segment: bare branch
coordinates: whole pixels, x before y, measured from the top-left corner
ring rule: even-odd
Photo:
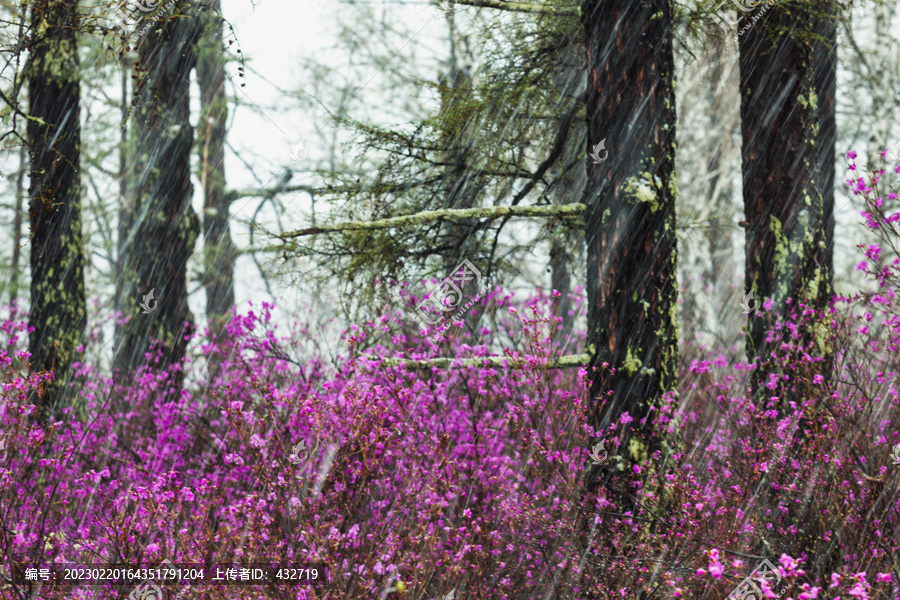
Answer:
[[[440,219],[455,221],[477,218],[490,220],[505,217],[551,217],[580,216],[586,208],[585,204],[575,203],[571,204],[547,206],[501,206],[465,209],[446,209],[420,212],[415,214],[371,221],[349,222],[308,228],[278,235],[281,239],[295,238],[304,236],[345,231],[374,230],[419,225]]]
[[[465,368],[475,366],[518,369],[524,366],[523,362],[514,360],[504,356],[498,356],[462,359],[454,358],[438,358],[419,360],[392,358],[386,358],[368,355],[362,356],[375,361],[379,361],[385,366],[403,366],[409,369],[444,368]],[[537,368],[554,369],[581,367],[590,361],[590,354],[577,354],[575,355],[565,355],[550,363],[536,365]]]
[[[317,188],[312,186],[300,185],[285,186],[277,185],[270,188],[252,188],[237,190],[228,190],[227,195],[229,201],[233,202],[241,198],[252,197],[271,198],[281,193],[304,192],[318,194],[327,191],[322,188]]]
[[[498,9],[507,11],[559,16],[572,16],[576,17],[580,16],[580,8],[576,6],[553,7],[522,2],[508,2],[500,0],[455,0],[454,4],[486,8]]]

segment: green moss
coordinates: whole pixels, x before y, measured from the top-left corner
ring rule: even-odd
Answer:
[[[677,184],[677,178],[674,173],[669,176],[669,191],[671,199],[674,200],[678,198],[679,194],[679,190]]]
[[[629,378],[631,377],[642,367],[642,361],[634,355],[630,346],[627,349],[626,357],[623,365]]]
[[[635,435],[629,439],[629,454],[635,464],[644,464],[649,461],[649,457],[646,445],[639,439]]]
[[[661,187],[661,183],[658,178],[645,171],[634,177],[630,178],[626,181],[624,191],[627,198],[634,202],[645,203],[650,205],[651,212],[655,212],[660,208],[659,199],[659,192]]]

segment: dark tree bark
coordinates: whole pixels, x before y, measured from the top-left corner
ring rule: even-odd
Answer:
[[[83,342],[86,323],[86,308],[84,274],[85,265],[80,207],[79,163],[80,157],[80,87],[77,31],[79,26],[76,0],[38,0],[32,4],[31,25],[34,38],[28,66],[30,113],[27,129],[31,158],[30,188],[31,262],[31,306],[30,325],[34,328],[29,345],[32,368],[37,371],[52,370],[56,375],[38,404],[38,417],[45,421],[54,410],[69,402],[67,385],[72,375],[71,367],[78,355],[78,346]]]
[[[225,93],[225,59],[222,36],[221,0],[204,1],[202,31],[198,44],[197,77],[200,89],[201,111],[198,129],[201,181],[204,191],[203,235],[204,243],[204,286],[206,290],[206,308],[210,331],[214,334],[219,333],[234,303],[234,271],[237,254],[230,235],[229,204],[226,196],[224,163],[227,114],[227,103]]]
[[[772,311],[752,313],[748,324],[747,355],[761,364],[750,382],[761,405],[773,396],[781,398],[776,408],[783,415],[789,399],[796,398],[794,375],[799,374],[790,366],[782,369],[770,361],[770,354],[779,350],[782,339],[766,342],[767,329],[799,305],[825,310],[832,296],[833,264],[836,55],[836,27],[837,5],[829,0],[810,0],[774,4],[739,38],[741,94],[743,190],[746,220],[749,224],[746,235],[746,284],[760,302],[769,297],[774,305]],[[781,492],[765,481],[760,484],[761,506],[786,505],[786,520],[802,526],[808,507],[783,500]],[[828,546],[812,538],[803,538],[784,550],[792,555],[819,556],[816,567],[823,582],[822,567],[834,563],[834,554]],[[827,358],[820,371],[827,379],[831,374],[831,359],[826,340],[812,326],[801,329],[800,343],[815,343]],[[764,386],[771,374],[790,374],[791,382],[778,378],[780,388],[771,390]],[[807,422],[801,418],[798,435],[791,441],[791,450],[803,444]],[[792,352],[788,365],[801,363],[799,353]],[[755,550],[763,551],[761,541]]]
[[[766,330],[799,303],[818,309],[826,308],[832,296],[833,267],[836,52],[836,6],[831,0],[775,3],[739,38],[741,95],[743,195],[748,226],[746,236],[746,285],[760,302],[770,297],[775,309],[765,313],[751,313],[748,326],[747,356],[764,361],[754,376],[754,388],[758,390],[772,369],[765,362],[777,344],[766,344]],[[814,340],[816,333],[808,330],[805,340]]]
[[[646,421],[665,392],[675,388],[677,351],[675,202],[677,191],[674,172],[675,132],[674,66],[671,31],[672,9],[667,0],[585,0],[582,5],[588,56],[587,133],[589,154],[604,138],[608,156],[600,163],[587,159],[586,223],[589,367],[599,369],[591,374],[591,425],[608,438],[607,428],[627,412],[633,420],[617,435],[622,445],[612,451],[610,465],[594,468],[590,478],[612,489],[610,480],[615,472],[630,474],[635,463],[649,467],[643,473],[652,472],[649,459],[657,449],[665,449],[661,437]],[[603,382],[600,376],[601,364],[605,362],[617,370]],[[602,149],[596,154],[600,160],[606,156]]]
[[[159,342],[149,361],[151,367],[164,369],[184,359],[188,339],[196,328],[187,303],[187,264],[199,232],[199,220],[191,206],[192,190],[190,167],[193,133],[189,120],[189,95],[190,73],[195,63],[195,49],[199,21],[192,2],[183,1],[153,26],[139,42],[132,116],[132,145],[135,153],[129,165],[129,203],[135,209],[125,244],[123,299],[125,311],[130,320],[122,335],[116,356],[115,368],[126,371],[140,364],[151,343]],[[152,290],[155,298],[141,307],[142,299]],[[181,386],[182,375],[176,373],[174,380],[176,390]]]

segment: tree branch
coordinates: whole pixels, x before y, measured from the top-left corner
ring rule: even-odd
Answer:
[[[572,16],[576,17],[580,16],[580,8],[576,6],[553,7],[521,2],[509,2],[498,0],[455,0],[454,4],[472,6],[476,7],[497,9],[509,11],[558,16]]]
[[[277,185],[270,188],[252,188],[236,190],[228,190],[227,197],[231,203],[241,198],[250,197],[254,197],[271,198],[278,194],[294,192],[307,192],[316,194],[326,191],[322,188],[318,188],[304,185],[282,186]]]
[[[437,358],[421,360],[394,358],[386,358],[368,355],[361,356],[374,361],[379,361],[385,366],[403,366],[409,369],[430,368],[465,368],[475,366],[479,366],[499,368],[523,368],[524,364],[504,356],[498,356],[462,359],[456,358]],[[590,354],[577,354],[575,355],[565,355],[550,363],[535,365],[539,368],[556,369],[580,367],[590,362]]]
[[[491,220],[504,217],[535,217],[580,216],[586,208],[585,204],[573,203],[573,204],[545,206],[500,206],[481,208],[459,209],[446,209],[420,212],[415,214],[371,221],[349,222],[308,228],[278,235],[281,240],[319,234],[345,231],[374,230],[419,225],[440,219],[455,221],[478,218]]]

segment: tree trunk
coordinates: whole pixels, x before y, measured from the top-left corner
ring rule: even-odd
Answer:
[[[127,371],[138,365],[151,343],[160,342],[148,363],[153,367],[162,370],[184,359],[188,339],[195,329],[187,295],[187,264],[199,232],[199,219],[191,207],[192,191],[190,164],[193,136],[189,120],[189,95],[190,73],[195,61],[194,45],[198,34],[198,19],[192,3],[183,0],[163,22],[155,23],[139,43],[133,104],[132,143],[135,154],[130,162],[129,183],[129,200],[134,209],[134,220],[126,239],[123,296],[126,317],[130,317],[116,355],[116,368]],[[174,388],[180,388],[182,375],[174,375]],[[152,290],[153,298],[146,297]]]
[[[126,314],[126,303],[131,304],[131,299],[124,299],[126,249],[129,235],[134,223],[134,214],[133,199],[129,194],[129,175],[128,160],[129,156],[128,135],[129,130],[128,123],[129,110],[128,83],[130,76],[129,62],[126,54],[122,60],[120,79],[121,98],[120,103],[120,111],[122,119],[119,144],[119,194],[120,198],[117,249],[116,272],[115,307],[118,313]],[[113,358],[114,365],[120,341],[124,334],[124,325],[117,320],[115,324]]]
[[[464,107],[470,100],[472,92],[471,71],[473,58],[469,50],[468,41],[457,32],[453,16],[451,12],[447,17],[451,47],[451,60],[449,78],[444,80],[448,89],[442,93],[442,112],[446,121],[445,129],[442,135],[442,147],[446,149],[446,160],[453,165],[448,167],[443,177],[446,191],[446,200],[441,208],[449,209],[466,209],[475,207],[485,187],[485,178],[481,175],[472,175],[480,167],[477,163],[478,126],[477,117]],[[449,276],[462,261],[473,256],[475,240],[471,239],[476,221],[454,221],[443,226],[443,243],[449,247],[443,254],[445,273]]]
[[[230,236],[229,203],[226,197],[224,164],[227,109],[225,90],[225,56],[223,51],[221,5],[220,0],[210,0],[204,4],[202,33],[198,43],[197,76],[200,89],[201,113],[198,129],[201,178],[204,191],[203,235],[204,245],[204,286],[206,290],[206,309],[210,330],[214,335],[220,332],[234,303],[234,270],[237,253]]]
[[[718,332],[729,324],[717,307],[723,303],[723,298],[731,298],[733,294],[731,287],[735,266],[732,238],[733,225],[730,218],[733,213],[734,189],[732,182],[731,158],[737,149],[733,134],[739,129],[739,110],[733,113],[725,110],[726,102],[732,102],[731,74],[734,67],[725,68],[725,39],[715,38],[711,41],[713,65],[708,78],[710,89],[709,109],[713,128],[718,123],[721,135],[712,135],[708,147],[707,172],[711,174],[707,190],[707,204],[711,209],[712,217],[705,241],[709,250],[709,266],[703,274],[712,289],[707,296],[709,300],[707,320],[713,327],[712,332]],[[730,328],[727,334],[723,331],[729,345],[733,339]],[[710,336],[708,343],[715,343],[714,338]]]
[[[18,311],[18,292],[19,286],[18,281],[21,273],[20,264],[23,213],[22,208],[24,193],[24,175],[30,166],[26,164],[27,154],[26,148],[23,144],[19,150],[19,167],[16,180],[16,194],[13,233],[13,242],[11,266],[10,293],[13,310],[13,317]]]
[[[739,38],[741,95],[743,192],[746,222],[746,285],[760,304],[770,298],[774,306],[771,311],[749,314],[747,352],[749,359],[762,361],[754,375],[753,388],[767,396],[780,395],[761,389],[773,368],[767,363],[769,353],[781,342],[766,343],[766,330],[799,303],[818,309],[826,308],[832,295],[833,262],[836,51],[835,5],[829,1],[775,3]],[[815,332],[807,331],[803,341],[815,340]]]
[[[581,234],[566,228],[551,239],[550,254],[551,288],[562,294],[554,302],[555,313],[562,319],[556,329],[554,339],[557,343],[566,344],[574,329],[575,319],[573,303],[570,297],[571,289],[571,270],[575,256],[581,254]],[[586,159],[583,153],[586,132],[584,123],[577,121],[572,124],[560,161],[561,172],[557,174],[558,182],[554,189],[553,200],[554,204],[567,204],[575,202],[583,196],[585,187],[585,169],[581,168],[581,162]],[[560,32],[563,37],[559,54],[559,68],[556,74],[555,87],[565,100],[560,102],[561,108],[570,101],[579,102],[585,87],[586,76],[584,55],[579,53],[576,44],[575,31]],[[579,168],[567,168],[577,160]],[[559,119],[559,126],[564,127],[563,119]]]
[[[674,66],[671,29],[672,9],[667,0],[653,0],[639,3],[628,0],[584,0],[582,7],[588,53],[587,150],[603,162],[587,159],[586,224],[588,316],[588,352],[592,357],[591,368],[591,424],[605,440],[612,436],[607,430],[627,412],[633,420],[615,433],[621,445],[613,449],[610,467],[594,468],[591,476],[592,488],[598,475],[607,488],[614,471],[631,475],[633,464],[649,465],[649,456],[663,447],[659,433],[643,420],[651,416],[651,408],[659,404],[664,393],[675,388],[677,351],[675,202],[677,191],[674,172],[675,131]],[[600,370],[604,361],[617,370],[603,381]],[[605,139],[605,150],[594,150]]]
[[[794,366],[802,361],[801,351],[793,352],[782,369],[769,358],[788,337],[777,336],[772,342],[766,340],[767,330],[799,304],[820,310],[827,308],[832,292],[833,269],[836,35],[836,4],[821,0],[772,5],[739,39],[741,94],[743,185],[746,222],[746,284],[760,302],[770,298],[773,310],[750,314],[747,339],[748,358],[761,364],[753,373],[751,384],[760,405],[765,407],[769,398],[778,397],[778,417],[784,416],[789,400],[801,400]],[[807,519],[804,508],[782,497],[784,493],[763,480],[759,488],[760,506],[787,506],[783,522],[801,524]],[[800,343],[818,342],[820,353],[828,359],[819,371],[828,379],[831,373],[830,353],[814,328],[801,326]],[[797,541],[790,554],[823,555],[814,538]],[[802,444],[808,424],[801,418],[798,435],[791,441],[789,452]],[[771,379],[776,383],[775,389],[765,386]],[[761,551],[761,541],[754,550]],[[781,375],[791,376],[786,382]]]
[[[711,346],[727,346],[733,343],[730,327],[736,320],[723,318],[721,306],[733,300],[734,292],[732,288],[734,265],[732,254],[733,173],[739,165],[734,164],[734,152],[739,150],[733,135],[739,129],[739,116],[735,101],[737,88],[736,61],[729,60],[730,44],[720,36],[710,35],[700,59],[690,71],[706,73],[697,80],[696,93],[678,97],[678,106],[688,106],[701,113],[702,120],[696,122],[695,138],[690,145],[695,148],[694,156],[706,157],[705,167],[686,177],[681,172],[679,180],[688,184],[692,202],[679,204],[679,222],[698,223],[705,229],[695,236],[688,232],[688,243],[682,245],[679,252],[682,301],[680,311],[682,349],[680,359],[682,367],[692,359],[705,354],[704,348]],[[701,98],[705,99],[706,111],[696,110],[702,107]],[[696,161],[699,169],[703,161]]]
[[[31,156],[30,189],[31,261],[31,306],[30,325],[34,328],[29,345],[32,369],[36,371],[51,370],[56,374],[39,403],[38,416],[43,420],[48,419],[51,410],[69,402],[67,386],[72,375],[71,366],[78,356],[78,346],[83,343],[86,324],[86,307],[84,272],[85,264],[80,207],[79,165],[80,155],[80,91],[77,31],[79,26],[76,0],[37,0],[32,6],[31,20],[34,39],[28,67],[30,111],[27,132]]]

